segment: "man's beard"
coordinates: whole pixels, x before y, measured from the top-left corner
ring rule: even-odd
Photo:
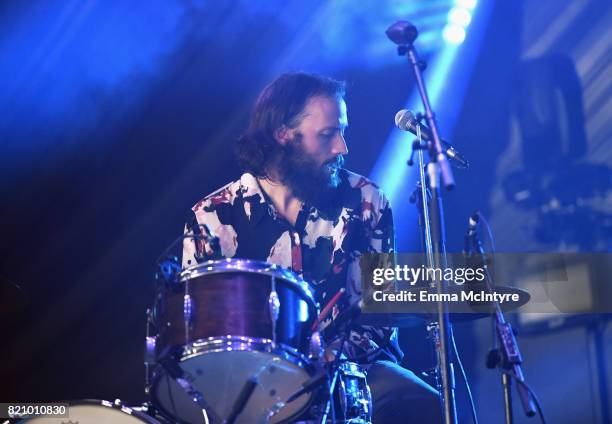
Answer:
[[[343,156],[339,155],[321,166],[308,154],[297,140],[292,140],[282,146],[279,153],[277,165],[277,170],[282,183],[288,187],[296,197],[322,211],[330,211],[338,201],[338,187],[340,183],[339,170],[344,162]]]

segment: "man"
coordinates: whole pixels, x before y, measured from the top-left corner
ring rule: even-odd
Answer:
[[[324,307],[338,292],[342,294],[332,313],[323,321],[322,327],[328,325],[343,309],[359,300],[361,285],[360,255],[369,252],[389,253],[394,251],[394,233],[391,209],[388,201],[379,188],[366,178],[343,169],[343,156],[349,152],[343,134],[348,125],[343,83],[324,77],[303,73],[289,73],[279,77],[264,89],[256,102],[248,129],[237,145],[237,156],[245,172],[239,180],[231,183],[197,203],[192,209],[192,220],[187,225],[187,230],[204,223],[219,237],[222,256],[253,259],[274,263],[300,274],[314,289],[317,302]],[[403,356],[397,344],[397,329],[353,326],[343,348],[345,356],[366,366],[373,397],[375,423],[392,423],[414,419],[420,422],[436,422],[439,416],[439,403],[437,393],[412,373],[397,365]],[[183,267],[190,267],[213,252],[212,246],[185,239],[183,255]]]

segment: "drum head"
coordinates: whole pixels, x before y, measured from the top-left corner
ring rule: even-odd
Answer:
[[[286,401],[288,397],[300,389],[302,384],[311,377],[303,367],[269,353],[245,350],[228,352],[211,352],[183,360],[180,365],[192,386],[202,394],[212,413],[208,418],[226,419],[231,412],[235,401],[247,381],[251,378],[256,378],[258,383],[244,409],[236,420],[237,424],[263,423],[271,408],[277,403]],[[152,394],[158,407],[167,415],[188,423],[202,423],[202,412],[179,385],[162,372],[156,379]],[[290,418],[295,417],[307,407],[311,398],[311,394],[305,394],[281,409],[269,422],[278,423]]]
[[[37,417],[23,420],[24,423],[41,424],[65,424],[69,422],[83,424],[87,423],[106,424],[136,424],[141,423],[160,424],[158,421],[144,414],[127,407],[116,406],[112,402],[101,400],[84,400],[80,401],[70,402],[68,409],[69,416],[61,418]]]

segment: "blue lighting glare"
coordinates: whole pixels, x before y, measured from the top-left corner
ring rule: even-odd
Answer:
[[[471,14],[467,10],[463,8],[458,8],[456,7],[451,9],[448,15],[448,19],[449,23],[465,28],[470,24],[471,20]]]
[[[476,1],[455,1],[455,9],[466,11],[447,13],[448,24],[443,33],[445,42],[429,61],[429,65],[423,75],[425,80],[430,101],[436,114],[442,137],[450,136],[453,130],[469,80],[472,67],[476,57],[487,19],[492,8],[492,2],[482,1],[477,14],[472,22],[472,14],[467,10],[475,7]],[[394,214],[403,218],[395,220],[398,251],[411,251],[417,247],[418,233],[415,229],[417,214],[415,206],[409,203],[408,199],[413,190],[418,179],[418,170],[416,166],[410,168],[405,164],[410,155],[410,145],[415,136],[393,129],[369,177],[379,184],[388,197],[394,209]],[[404,107],[413,111],[422,111],[423,107],[419,96],[415,89],[410,95]],[[458,23],[472,24],[471,32],[476,33],[469,37],[464,45],[460,45],[466,38],[466,29]],[[461,66],[455,66],[456,59],[461,57]],[[420,36],[415,45],[420,48]],[[450,19],[455,19],[454,23],[450,23]],[[464,16],[467,12],[469,19]]]
[[[478,0],[455,0],[455,2],[456,6],[471,10],[475,8],[477,1]]]
[[[446,26],[443,31],[443,36],[445,41],[450,44],[456,44],[456,45],[460,44],[464,41],[466,34],[465,29],[460,26],[451,24]]]

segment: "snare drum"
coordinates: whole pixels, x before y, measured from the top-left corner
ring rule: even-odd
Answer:
[[[208,262],[184,270],[180,275],[178,283],[159,291],[155,308],[155,322],[159,332],[156,345],[158,363],[166,362],[169,358],[179,365],[185,379],[200,393],[208,406],[207,415],[224,421],[232,411],[239,395],[249,380],[256,379],[257,385],[235,423],[250,423],[263,422],[275,404],[284,401],[300,387],[312,374],[309,358],[310,340],[310,327],[318,314],[312,293],[307,283],[293,273],[275,265],[249,260],[228,259]],[[201,423],[202,411],[162,366],[156,365],[151,381],[150,394],[156,407],[170,417],[187,423]],[[280,410],[269,422],[276,423],[288,420],[298,415],[309,406],[311,395],[305,395]]]
[[[333,399],[335,414],[335,421],[328,415],[327,423],[334,422],[346,424],[371,424],[372,414],[372,403],[371,392],[366,380],[366,372],[359,364],[344,361],[339,365]],[[299,424],[307,424],[318,423],[324,410],[327,406],[328,396],[328,389],[326,384],[318,388],[313,404],[308,413],[301,417]]]
[[[372,402],[370,389],[367,383],[366,372],[362,367],[355,363],[349,362],[345,362],[340,367],[340,377],[338,381],[338,389],[337,394],[342,422],[349,424],[370,424],[372,416]]]
[[[68,403],[68,417],[59,418],[43,417],[36,417],[23,420],[24,423],[39,424],[93,423],[100,424],[137,424],[139,423],[160,424],[157,420],[143,413],[131,408],[124,406],[119,402],[111,402],[104,400],[81,400]]]

